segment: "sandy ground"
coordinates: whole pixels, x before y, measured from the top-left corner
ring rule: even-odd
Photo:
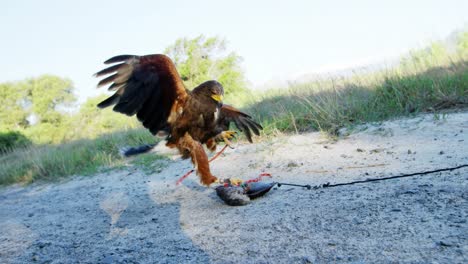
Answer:
[[[216,195],[214,189],[200,186],[195,175],[190,176],[181,186],[175,186],[175,180],[192,167],[188,161],[173,160],[163,172],[147,175],[136,167],[88,177],[76,177],[52,184],[35,184],[26,187],[12,186],[0,189],[0,263],[288,263],[327,263],[331,262],[376,263],[468,263],[468,169],[464,168],[454,172],[318,190],[310,190],[283,186],[272,190],[265,196],[242,207],[228,207]],[[276,181],[315,185],[327,182],[335,183],[375,177],[380,177],[468,164],[468,113],[453,113],[446,116],[423,115],[418,117],[364,126],[335,142],[328,140],[319,133],[279,137],[271,141],[248,145],[240,145],[234,150],[229,150],[212,164],[214,174],[221,177],[253,178],[262,172],[270,172]]]

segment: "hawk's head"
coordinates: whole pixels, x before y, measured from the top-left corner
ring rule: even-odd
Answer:
[[[205,101],[207,103],[211,102],[215,103],[219,106],[223,105],[224,90],[221,84],[218,82],[214,80],[210,80],[203,83],[196,87],[192,92],[192,93],[198,97],[198,99]]]

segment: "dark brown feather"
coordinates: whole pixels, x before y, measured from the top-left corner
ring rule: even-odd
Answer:
[[[115,72],[123,65],[125,65],[125,63],[119,63],[121,64],[117,64],[104,69],[94,74],[95,77],[101,77],[99,76],[110,74]]]
[[[115,72],[98,83],[98,87],[104,85],[111,84],[108,90],[117,90],[115,94],[98,105],[100,107],[107,107],[115,104],[113,110],[130,116],[136,114],[138,118],[143,124],[147,128],[154,134],[161,130],[167,130],[168,125],[167,122],[172,108],[177,98],[184,99],[187,95],[186,91],[173,63],[167,56],[159,54],[140,56],[130,55],[121,55],[113,57],[106,61],[105,64],[116,63],[120,64],[111,66],[96,73],[96,76],[101,76]]]
[[[105,61],[104,64],[110,64],[118,62],[126,61],[133,58],[137,58],[139,56],[133,55],[117,55],[119,56],[115,56]]]
[[[101,102],[97,105],[100,108],[104,108],[110,106],[114,104],[118,101],[119,97],[118,94],[115,94],[105,100]]]
[[[117,90],[125,85],[126,84],[118,83],[114,83],[108,87],[108,91],[113,91]]]
[[[114,82],[114,81],[118,74],[116,74],[118,73],[114,74],[105,78],[98,83],[97,86],[98,87],[100,87],[108,84],[112,82]]]
[[[232,121],[240,131],[244,133],[247,138],[249,142],[252,142],[252,131],[256,135],[260,135],[260,130],[264,129],[257,123],[247,114],[229,105],[222,105],[221,112],[219,120],[219,124],[223,130],[229,130],[229,125]]]

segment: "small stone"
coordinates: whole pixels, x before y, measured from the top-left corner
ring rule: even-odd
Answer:
[[[444,151],[440,151],[439,154],[439,155],[443,155],[445,152]]]
[[[356,151],[359,152],[364,152],[366,150],[360,149],[362,148],[357,148]]]
[[[47,246],[49,246],[52,244],[49,242],[40,242],[42,241],[36,243],[37,247],[41,248],[41,249]]]
[[[303,256],[302,259],[302,263],[307,264],[312,263],[316,263],[316,261],[314,257],[307,256]]]
[[[417,190],[411,189],[409,190],[407,190],[402,193],[405,194],[410,194],[411,195],[416,194],[419,192]]]
[[[374,149],[369,152],[372,154],[379,153],[383,151],[385,149],[379,148],[375,149]]]
[[[408,154],[412,154],[412,152],[409,148],[407,152]]]
[[[354,222],[353,223],[357,225],[360,225],[364,223],[363,221],[356,219],[352,221]]]
[[[106,256],[103,260],[102,258],[102,263],[107,263],[105,264],[110,263],[108,264],[112,263],[115,263],[116,261],[116,260],[113,256],[109,255],[110,256]]]
[[[34,213],[30,213],[29,212],[28,217],[33,217],[34,215]]]
[[[463,224],[467,222],[467,220],[465,219],[458,219],[451,221],[454,223]]]
[[[438,242],[438,245],[446,247],[450,247],[454,246],[454,244],[446,241],[442,241],[442,240]]]

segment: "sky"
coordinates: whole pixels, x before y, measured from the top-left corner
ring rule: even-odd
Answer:
[[[0,82],[14,81],[46,74],[52,74],[72,79],[81,101],[102,92],[95,89],[97,81],[92,75],[103,67],[102,62],[112,56],[122,54],[133,54],[140,55],[161,53],[178,38],[185,37],[192,38],[202,34],[208,37],[218,36],[227,40],[229,50],[234,51],[243,58],[242,67],[253,89],[271,81],[289,80],[308,73],[327,72],[394,59],[411,49],[424,47],[431,41],[446,38],[452,31],[468,26],[468,0],[399,0],[383,1],[368,0],[357,1],[347,0],[339,1],[299,0],[266,1],[262,0],[210,1],[206,0],[188,1],[174,0],[158,1],[121,0],[105,1],[61,1],[45,0],[37,1],[7,0],[2,2],[0,13],[0,58]]]

